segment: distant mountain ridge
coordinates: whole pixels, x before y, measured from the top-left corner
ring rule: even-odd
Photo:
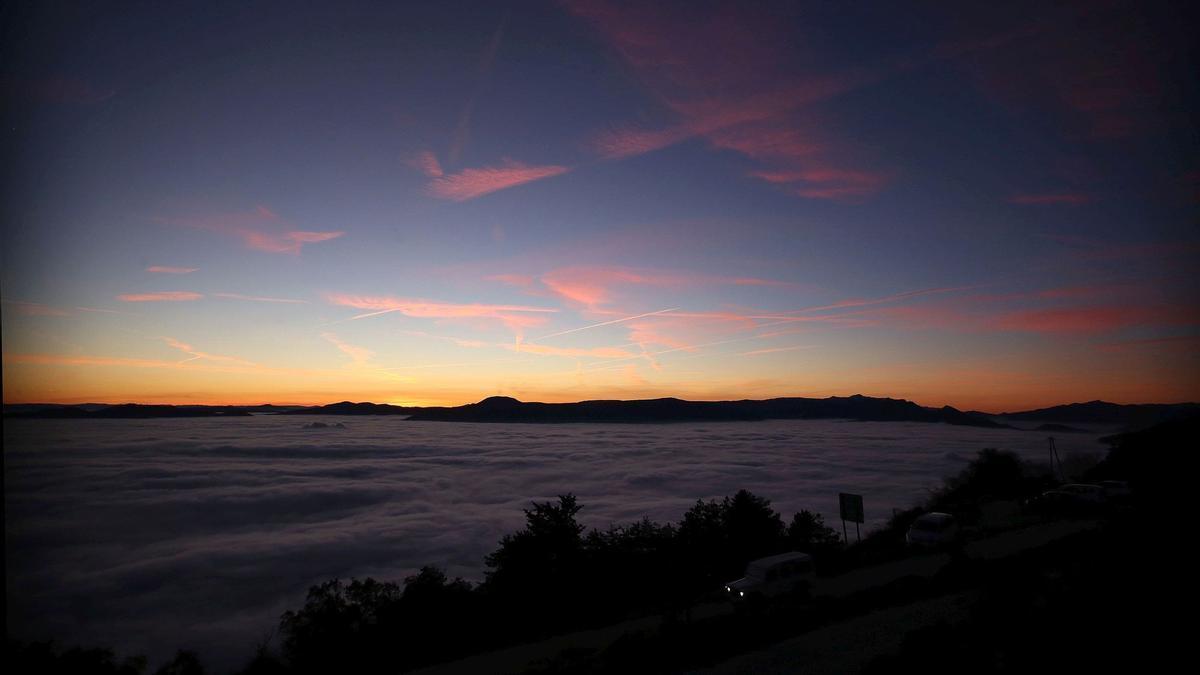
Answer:
[[[638,400],[595,400],[572,403],[550,403],[522,402],[510,397],[492,397],[476,403],[452,408],[426,408],[414,413],[410,419],[422,421],[570,423],[593,422],[750,421],[772,419],[826,419],[837,418],[870,421],[917,421],[999,428],[1004,426],[985,417],[967,414],[948,406],[940,409],[923,407],[911,401],[855,395],[848,397],[832,397],[824,399],[793,398],[729,401],[689,401],[673,398]]]
[[[1098,400],[1088,402],[1075,403],[1027,411],[1010,413],[1001,413],[998,417],[1006,421],[1027,422],[1049,422],[1079,424],[1106,424],[1119,425],[1131,428],[1144,428],[1177,417],[1200,411],[1200,403],[1159,404],[1119,404]]]
[[[321,406],[307,407],[280,413],[291,415],[411,415],[423,408],[398,406],[387,404],[378,404],[367,402],[356,403],[348,401]]]
[[[844,419],[864,421],[897,421],[932,422],[988,428],[1013,428],[1010,422],[1031,422],[1120,425],[1129,428],[1139,428],[1180,415],[1200,411],[1200,403],[1126,405],[1095,401],[996,415],[973,411],[961,411],[950,406],[938,408],[922,406],[909,400],[854,395],[845,397],[812,398],[790,397],[756,400],[714,401],[689,401],[676,398],[633,400],[592,400],[569,403],[524,402],[505,396],[490,397],[475,403],[452,407],[417,407],[346,401],[320,406],[198,406],[194,405],[88,404],[77,405],[35,404],[5,405],[5,418],[90,419],[241,417],[257,414],[294,415],[404,416],[416,421],[552,423],[620,423],[750,421],[773,419]],[[1059,430],[1052,424],[1042,424],[1044,430]]]

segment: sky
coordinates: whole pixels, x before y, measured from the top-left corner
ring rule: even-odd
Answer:
[[[462,404],[495,394],[540,401],[662,397],[726,399],[863,394],[997,412],[1096,399],[1126,403],[1200,400],[1200,139],[1197,135],[1196,12],[1185,3],[807,3],[457,2],[425,3],[13,3],[4,10],[2,270],[3,402],[326,403],[348,399],[412,405]]]

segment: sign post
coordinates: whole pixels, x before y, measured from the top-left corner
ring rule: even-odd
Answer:
[[[842,521],[844,538],[848,541],[846,533],[846,520],[855,522],[856,526],[856,536],[858,541],[861,542],[860,524],[864,522],[863,500],[861,495],[848,493],[839,493],[839,498],[840,514]]]

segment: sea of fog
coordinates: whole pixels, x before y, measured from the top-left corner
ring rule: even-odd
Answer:
[[[472,580],[481,579],[484,557],[504,534],[520,528],[527,503],[572,491],[580,499],[584,524],[601,528],[646,517],[673,522],[699,498],[718,498],[744,487],[770,499],[787,520],[799,509],[816,510],[837,527],[837,493],[844,491],[863,494],[869,529],[884,522],[895,508],[913,506],[984,447],[1007,449],[1038,461],[1047,458],[1046,433],[926,424],[818,420],[666,424],[484,424],[413,422],[394,417],[327,417],[260,416],[244,418],[136,420],[6,420],[4,425],[7,625],[12,637],[115,647],[120,654],[146,653],[154,667],[178,648],[196,649],[207,663],[223,670],[237,665],[273,630],[282,611],[302,605],[307,587],[333,577],[369,576],[398,581],[427,563]],[[1061,454],[1100,454],[1097,434],[1058,434]],[[304,429],[313,420],[345,423],[346,429]]]

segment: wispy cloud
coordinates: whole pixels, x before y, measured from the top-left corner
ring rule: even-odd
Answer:
[[[239,238],[249,248],[266,252],[298,255],[304,245],[332,240],[344,235],[343,231],[308,231],[296,229],[292,224],[267,207],[261,205],[248,212],[206,215],[158,219],[162,222],[217,232]]]
[[[200,268],[188,267],[156,266],[147,267],[145,271],[150,273],[173,274],[179,275],[188,274],[196,272]]]
[[[5,353],[2,360],[6,363],[55,366],[139,368],[246,374],[261,374],[265,373],[306,375],[321,372],[312,370],[277,368],[272,368],[246,362],[230,362],[202,363],[195,359],[187,359],[175,361],[168,360],[80,355]]]
[[[960,63],[992,98],[1017,110],[1039,109],[1054,115],[1072,138],[1110,139],[1130,137],[1154,128],[1169,89],[1162,76],[1171,70],[1163,67],[1165,41],[1147,39],[1145,16],[1128,3],[1082,4],[1068,3],[1042,13],[1032,26],[1026,13],[986,13],[987,30],[1006,39],[984,40]],[[970,20],[965,13],[957,20]]]
[[[1109,351],[1120,351],[1137,348],[1156,347],[1174,348],[1191,350],[1200,344],[1200,335],[1179,335],[1163,337],[1115,341],[1095,345],[1098,349]]]
[[[622,323],[651,316],[666,314],[677,310],[679,308],[670,308],[666,309],[620,318],[565,330],[553,333],[535,338],[534,341],[542,340],[596,328],[611,325]]]
[[[505,344],[504,347],[516,352],[543,355],[571,357],[588,357],[608,359],[614,359],[637,358],[637,354],[621,348],[615,347],[579,348],[558,347],[527,343],[519,343],[515,344]]]
[[[246,360],[235,357],[213,354],[201,351],[188,344],[170,337],[163,336],[161,339],[168,345],[189,355],[191,357],[180,362],[185,363],[196,360],[200,360],[248,366],[256,366],[257,364]]]
[[[1136,306],[1097,306],[1093,307],[1038,309],[1006,313],[992,319],[988,322],[998,329],[1045,333],[1101,333],[1138,325],[1196,324],[1200,319],[1200,313],[1167,308]]]
[[[594,309],[613,301],[618,289],[623,286],[650,286],[672,288],[688,288],[700,286],[770,286],[784,288],[793,288],[797,285],[789,282],[747,277],[730,277],[698,273],[661,270],[649,270],[615,266],[573,266],[554,269],[541,275],[538,280],[548,291],[571,303]]]
[[[130,316],[136,316],[136,313],[100,308],[96,308],[79,306],[74,308],[74,309],[85,312],[93,313],[114,314]]]
[[[164,291],[162,292],[134,293],[118,295],[117,299],[126,302],[168,302],[191,301],[202,299],[204,296],[199,293],[187,291]]]
[[[399,334],[416,336],[451,342],[460,347],[475,349],[487,347],[491,344],[485,341],[433,334],[425,331],[413,330],[397,330]]]
[[[258,302],[296,304],[307,304],[307,300],[245,295],[233,293],[213,293],[212,296],[229,299]]]
[[[428,177],[433,178],[444,176],[444,172],[435,154],[430,151],[422,151],[409,160],[408,164],[420,171]]]
[[[455,201],[468,201],[498,191],[570,172],[569,167],[554,165],[531,166],[512,160],[507,160],[498,166],[465,169],[457,173],[433,176],[427,185],[427,193],[437,198]]]
[[[69,316],[70,312],[64,309],[43,304],[20,301],[9,300],[5,299],[2,303],[10,307],[19,314],[26,316]]]
[[[545,314],[557,313],[558,309],[517,305],[498,305],[478,303],[453,303],[383,296],[366,296],[332,293],[325,296],[331,304],[370,310],[372,311],[352,317],[352,319],[361,319],[389,313],[399,313],[409,317],[454,320],[469,320],[473,319],[495,320],[503,323],[518,335],[523,334],[524,329],[545,323]]]
[[[1058,192],[1055,193],[1019,194],[1013,196],[1009,199],[1010,203],[1022,205],[1065,205],[1076,206],[1086,204],[1092,201],[1091,197],[1087,194],[1075,192]]]
[[[494,63],[504,35],[508,17],[507,12],[485,46],[479,61],[475,85],[466,103],[460,113],[449,152],[449,160],[451,164],[457,163],[470,138],[471,124],[476,104],[484,88],[485,83]]]
[[[592,138],[592,149],[603,158],[618,159],[654,151],[689,139],[702,138],[716,149],[738,152],[763,166],[749,175],[782,187],[796,196],[815,199],[853,200],[880,191],[889,180],[889,173],[868,168],[831,129],[832,125],[814,118],[813,106],[879,79],[883,73],[866,70],[824,71],[797,66],[790,51],[805,41],[783,33],[766,13],[758,13],[750,4],[673,11],[657,4],[633,5],[588,1],[568,3],[571,10],[594,25],[664,106],[674,120],[657,128],[629,125],[607,130]]]
[[[853,298],[832,303],[783,312],[783,314],[795,314],[815,312],[830,310],[837,310],[899,302],[925,296],[952,293],[979,287],[977,286],[946,286],[908,291],[880,297],[863,299],[859,298]]]
[[[740,353],[741,356],[751,356],[794,351],[799,350],[812,349],[813,345],[794,345],[794,346],[771,348],[767,348],[749,351]]]
[[[367,366],[376,353],[366,348],[348,343],[340,339],[336,334],[329,332],[323,332],[321,337],[335,346],[351,359],[351,366]]]

